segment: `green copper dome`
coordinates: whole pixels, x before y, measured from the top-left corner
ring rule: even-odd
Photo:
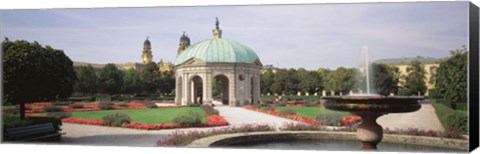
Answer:
[[[217,62],[240,63],[252,63],[258,59],[259,59],[255,52],[248,47],[237,42],[231,40],[227,40],[219,38],[215,38],[213,39],[205,40],[195,44],[186,49],[183,53],[178,56],[176,60],[175,65],[179,65],[192,58],[197,58],[205,62]]]

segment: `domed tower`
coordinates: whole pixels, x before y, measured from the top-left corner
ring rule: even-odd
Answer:
[[[181,54],[181,52],[182,54],[184,50],[190,46],[190,38],[187,36],[189,35],[184,32],[180,39],[179,47],[177,52],[177,56]]]
[[[151,44],[149,40],[147,39],[150,37],[146,37],[148,38],[144,41],[144,45],[142,55],[142,63],[145,64],[152,62],[153,55],[152,54],[151,48]]]
[[[178,55],[175,62],[176,90],[175,103],[178,105],[201,104],[208,104],[212,103],[233,106],[241,106],[249,104],[258,104],[260,99],[260,71],[262,67],[260,60],[255,51],[245,45],[232,40],[222,38],[222,31],[219,26],[219,22],[216,18],[216,26],[213,32],[213,38],[202,41],[194,44]],[[214,92],[213,85],[218,83],[221,95],[214,99]]]

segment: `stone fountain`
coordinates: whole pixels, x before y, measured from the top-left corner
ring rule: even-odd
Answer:
[[[364,150],[373,150],[377,149],[377,144],[383,139],[383,128],[376,121],[377,118],[388,113],[400,113],[411,112],[419,110],[421,106],[418,101],[425,98],[422,96],[385,96],[373,94],[370,94],[370,89],[368,65],[368,53],[364,47],[365,51],[366,83],[367,94],[359,94],[343,96],[332,96],[324,97],[326,100],[324,106],[328,109],[340,111],[347,111],[362,117],[362,123],[357,128],[357,138],[362,142]]]

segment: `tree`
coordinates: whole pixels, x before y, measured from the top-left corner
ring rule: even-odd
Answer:
[[[111,96],[112,94],[116,94],[120,93],[123,85],[123,71],[119,70],[116,66],[115,64],[109,63],[102,69],[99,76],[98,83],[100,91],[101,92],[109,94]]]
[[[174,91],[175,87],[175,78],[174,74],[175,74],[173,70],[169,70],[171,71],[161,71],[160,82],[160,86],[159,88],[160,92],[165,93],[169,93],[173,91]]]
[[[325,83],[325,89],[332,91],[336,93],[341,92],[344,94],[348,93],[353,88],[355,81],[355,69],[348,69],[343,67],[339,67],[334,71],[328,74]]]
[[[136,70],[132,69],[127,69],[129,70],[125,71],[123,78],[123,85],[122,89],[123,93],[132,94],[138,94],[143,92],[143,84],[141,80],[139,75]]]
[[[302,75],[300,74],[300,70],[299,73],[299,79],[300,81],[298,85],[300,90],[306,92],[310,93],[308,94],[314,94],[312,93],[323,91],[322,78],[317,72],[313,71],[307,71],[306,74]]]
[[[408,75],[405,78],[405,85],[402,94],[405,95],[416,95],[420,94],[421,95],[425,94],[425,93],[427,89],[425,79],[425,72],[423,64],[417,61],[412,61],[410,65],[410,66],[407,67],[407,71]]]
[[[272,88],[271,88],[274,82],[275,75],[272,70],[273,69],[268,68],[265,73],[262,74],[260,78],[260,82],[262,86],[261,87],[261,93],[265,94],[268,93],[273,93]]]
[[[4,96],[2,101],[21,105],[20,106],[20,115],[21,119],[25,119],[25,103],[29,103],[39,101],[50,101],[67,97],[73,92],[73,85],[76,79],[75,72],[73,68],[73,62],[66,56],[62,50],[54,49],[48,45],[44,47],[37,42],[30,43],[30,42],[23,40],[11,41],[6,38],[2,43],[3,78]]]
[[[451,56],[445,61],[440,64],[436,77],[435,82],[435,88],[443,95],[445,99],[450,101],[451,108],[456,109],[456,104],[461,103],[467,103],[467,92],[468,82],[467,78],[468,64],[468,50],[464,45],[461,49],[456,49],[451,51]]]
[[[78,79],[75,84],[74,89],[76,91],[84,94],[87,93],[92,94],[96,92],[98,87],[97,86],[97,76],[95,72],[93,67],[90,65],[86,66],[80,66],[76,71],[77,79]]]
[[[397,76],[398,72],[398,68],[389,66],[385,64],[372,64],[372,66],[374,82],[373,82],[375,90],[378,94],[387,96],[391,93],[397,94],[398,90],[398,84],[399,80]]]
[[[274,82],[272,85],[272,90],[274,93],[281,94],[291,94],[294,85],[291,81],[289,71],[285,69],[279,69],[276,73],[274,77]]]
[[[146,93],[151,94],[158,91],[159,90],[161,79],[160,72],[158,66],[153,62],[146,64],[145,68],[141,71],[141,73],[140,77],[142,81],[144,84],[144,89]]]

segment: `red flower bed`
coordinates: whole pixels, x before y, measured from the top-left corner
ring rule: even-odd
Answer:
[[[104,125],[104,124],[103,120],[93,120],[89,119],[73,118],[65,118],[61,119],[62,122],[69,123],[83,124],[94,125]]]
[[[200,127],[201,127],[224,126],[229,124],[228,123],[225,119],[218,115],[212,115],[207,117],[207,122],[204,122],[200,124],[193,125],[189,125],[167,124],[150,124],[132,123],[128,124],[124,123],[120,127],[128,128],[141,129],[149,130],[168,129],[179,128]],[[92,120],[88,119],[72,118],[64,118],[61,122],[72,123],[82,124],[95,125],[109,126],[111,125],[106,125],[103,120]]]
[[[36,113],[45,112],[45,110],[41,108],[33,108],[35,109],[25,110],[25,113]]]
[[[251,106],[244,106],[243,108],[259,112],[265,113],[276,116],[283,117],[289,119],[303,122],[311,124],[315,124],[316,122],[316,120],[311,118],[295,115],[282,115],[278,112],[274,110],[265,110],[258,108],[254,108]]]
[[[342,117],[342,125],[345,126],[350,126],[354,124],[359,123],[361,121],[361,117],[353,115],[348,115],[350,116],[346,116]]]
[[[264,110],[260,108],[254,108],[251,106],[244,106],[243,108],[259,112],[265,113],[276,116],[283,117],[289,119],[307,123],[310,124],[316,124],[317,122],[316,120],[308,117],[306,117],[295,115],[282,115],[278,112],[274,110]],[[346,116],[342,117],[342,126],[348,126],[352,125],[361,121],[361,119],[359,116],[349,115],[351,116]]]
[[[98,111],[102,109],[96,107],[92,107],[76,108],[64,107],[64,111],[68,112],[72,112],[85,111]]]
[[[26,103],[25,106],[51,106],[52,105],[51,102],[35,102],[31,103]]]

